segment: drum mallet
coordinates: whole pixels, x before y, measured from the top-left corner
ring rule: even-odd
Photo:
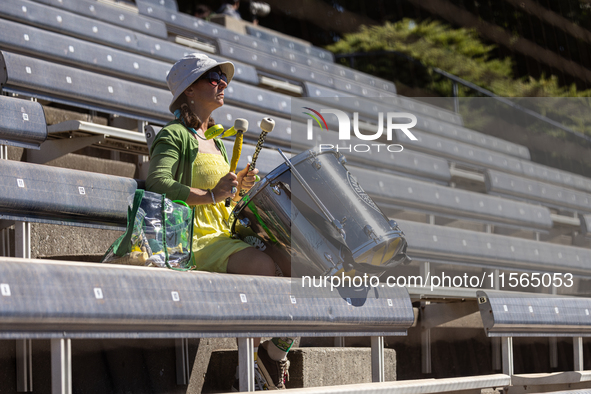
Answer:
[[[247,131],[249,124],[247,120],[242,118],[237,118],[234,123],[234,126],[224,132],[223,137],[227,137],[229,136],[236,135],[234,144],[232,157],[230,165],[230,172],[235,172],[236,170],[241,153],[243,142],[243,134]],[[229,207],[231,203],[231,199],[232,198],[228,197],[225,202],[225,206]]]
[[[255,151],[252,157],[251,163],[249,167],[249,172],[254,170],[257,158],[262,148],[267,134],[273,130],[275,126],[275,122],[271,117],[266,117],[261,120],[260,126],[262,130],[261,135],[260,133],[259,139],[255,148]],[[247,191],[243,189],[240,192],[240,196],[244,196],[247,192]]]

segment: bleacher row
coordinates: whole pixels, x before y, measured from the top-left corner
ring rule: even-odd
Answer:
[[[480,269],[574,273],[576,284],[567,293],[587,297],[591,251],[586,240],[577,239],[585,248],[568,245],[540,241],[540,235],[573,234],[591,237],[591,179],[533,163],[527,148],[464,128],[458,114],[397,95],[394,84],[335,64],[329,52],[251,27],[246,35],[180,13],[173,0],[136,0],[137,10],[93,0],[4,0],[0,6],[0,85],[5,96],[0,96],[0,144],[27,148],[30,163],[0,160],[0,230],[14,223],[45,223],[121,230],[125,226],[128,196],[137,188],[137,180],[41,165],[51,158],[92,145],[147,155],[143,132],[72,121],[47,126],[41,103],[55,103],[83,111],[98,111],[140,121],[138,128],[149,122],[159,127],[171,119],[165,76],[172,63],[188,52],[204,50],[217,59],[231,59],[237,66],[235,78],[226,91],[226,105],[215,113],[216,121],[229,128],[237,117],[247,118],[251,125],[239,166],[250,161],[260,119],[271,114],[276,120],[276,130],[267,137],[267,148],[256,165],[264,175],[283,162],[275,147],[290,150],[292,155],[319,144],[337,145],[336,134],[317,134],[312,141],[292,141],[291,134],[305,129],[305,118],[291,113],[292,96],[300,95],[313,102],[332,104],[337,97],[346,113],[359,112],[361,130],[375,130],[376,112],[410,112],[418,116],[414,142],[397,129],[394,142],[404,145],[404,152],[378,155],[346,151],[349,170],[386,213],[426,216],[428,222],[467,222],[482,225],[489,233],[397,219],[408,239],[413,272],[427,264]],[[299,314],[287,308],[295,305],[288,284],[268,278],[270,292],[260,294],[258,279],[205,274],[194,277],[141,268],[96,266],[91,264],[46,263],[2,258],[2,300],[17,300],[8,308],[2,303],[2,339],[51,338],[56,364],[54,392],[69,392],[71,372],[64,361],[69,353],[70,338],[129,337],[129,331],[144,337],[240,336],[241,376],[250,377],[252,366],[247,356],[253,345],[246,338],[259,335],[336,336],[372,336],[374,382],[383,381],[383,335],[403,335],[413,322],[411,298],[405,288],[383,294],[364,315],[345,298],[327,298],[325,304],[300,302]],[[491,292],[473,293],[470,298],[479,303],[487,335],[503,337],[503,374],[471,379],[438,379],[435,389],[421,381],[352,388],[347,392],[384,391],[443,392],[507,386],[524,382],[536,388],[537,379],[513,374],[510,337],[541,334],[531,327],[555,326],[544,335],[575,337],[575,371],[583,371],[581,337],[590,335],[589,302],[584,298],[571,307],[585,315],[560,314],[562,321],[547,313],[528,322],[507,306],[519,299],[524,308],[539,305],[551,311],[565,306],[563,299]],[[215,296],[207,306],[188,302],[213,296],[205,289],[196,292],[196,283],[212,283],[237,289],[234,293]],[[486,194],[452,187],[455,178],[464,176],[481,183]],[[64,289],[42,279],[66,277],[78,286]],[[117,302],[121,299],[144,300],[143,309]],[[581,383],[588,374],[566,378],[565,384]],[[19,376],[20,391],[29,391],[27,377]],[[244,316],[242,294],[254,304]],[[239,332],[234,329],[246,320],[257,322]],[[176,35],[192,40],[192,47],[180,45]],[[22,281],[24,272],[37,278],[34,283]],[[246,379],[241,380],[241,390],[251,389]],[[35,305],[22,301],[26,299],[46,300]],[[300,89],[275,89],[283,83]],[[130,284],[142,282],[141,294]],[[188,323],[197,315],[204,323]],[[270,84],[262,77],[270,77],[280,83]],[[277,307],[270,312],[263,307],[270,303]],[[440,294],[465,294],[442,289]],[[40,316],[56,323],[45,326]],[[471,171],[454,171],[456,164]],[[90,329],[100,316],[102,324]],[[327,115],[329,127],[337,124]],[[491,226],[501,231],[492,235]]]

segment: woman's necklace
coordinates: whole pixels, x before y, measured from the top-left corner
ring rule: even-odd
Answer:
[[[196,130],[192,128],[187,128],[191,131],[199,138],[202,140],[207,140],[206,138],[198,134]]]
[[[196,130],[194,128],[186,126],[182,120],[181,118],[180,120],[181,111],[177,109],[174,113],[175,117],[181,121],[185,127],[202,140],[206,140],[208,139],[198,134]]]

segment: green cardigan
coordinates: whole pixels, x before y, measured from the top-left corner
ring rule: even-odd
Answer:
[[[192,167],[197,155],[199,146],[199,140],[193,137],[190,132],[180,121],[176,120],[167,124],[157,135],[150,149],[150,162],[148,176],[146,182],[146,190],[166,195],[168,199],[187,201],[192,183]],[[213,139],[225,159],[229,163],[227,152],[223,143],[219,138]]]

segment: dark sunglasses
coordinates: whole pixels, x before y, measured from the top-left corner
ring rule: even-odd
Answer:
[[[227,86],[228,82],[227,76],[223,73],[216,71],[209,71],[200,78],[200,79],[204,79],[208,80],[211,85],[214,86],[218,86],[220,82],[220,80],[225,82]]]

